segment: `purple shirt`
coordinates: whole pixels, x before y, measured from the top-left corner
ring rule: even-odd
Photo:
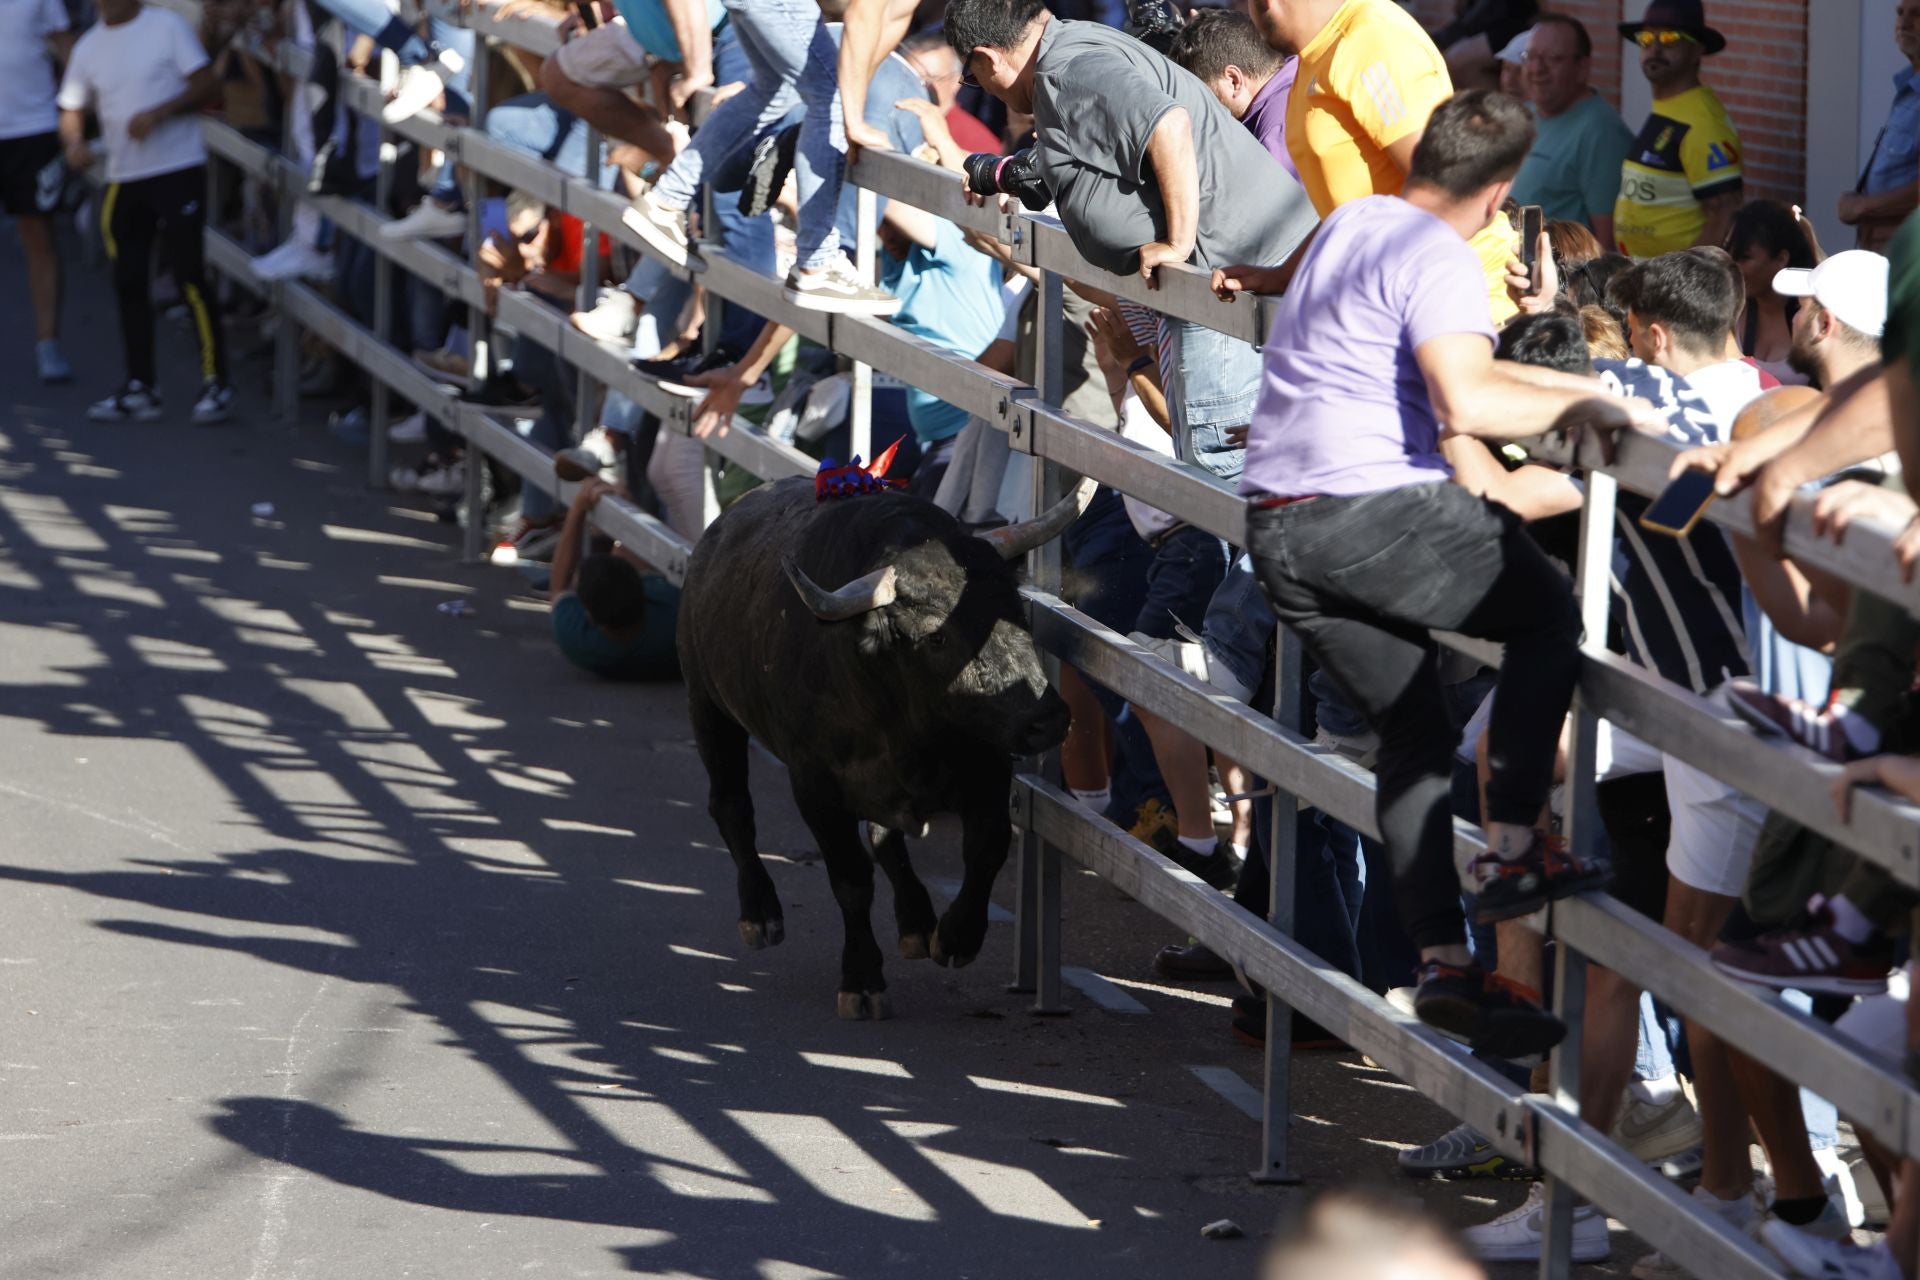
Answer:
[[[1327,217],[1281,303],[1265,348],[1262,384],[1249,435],[1240,492],[1251,494],[1352,496],[1447,479],[1451,471],[1438,450],[1438,426],[1414,351],[1429,339],[1463,332],[1495,341],[1487,305],[1485,276],[1477,254],[1447,223],[1398,197],[1371,196],[1345,204]]]
[[[1281,67],[1255,95],[1241,121],[1297,182],[1300,173],[1286,146],[1286,120],[1289,93],[1295,81],[1298,65],[1298,57],[1286,59]]]

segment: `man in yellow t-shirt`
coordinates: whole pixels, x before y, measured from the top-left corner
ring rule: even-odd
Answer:
[[[1284,52],[1299,52],[1298,72],[1288,101],[1286,138],[1302,184],[1321,218],[1351,200],[1378,194],[1398,194],[1430,114],[1454,92],[1444,57],[1422,27],[1393,0],[1250,0],[1250,13],[1268,44]],[[1512,227],[1503,214],[1470,242],[1485,267],[1493,322],[1502,324],[1517,311],[1506,287],[1506,263],[1518,244]]]
[[[1726,47],[1723,35],[1706,25],[1699,0],[1655,0],[1641,22],[1620,24],[1621,35],[1640,46],[1641,69],[1653,88],[1652,111],[1625,159],[1614,216],[1615,236],[1621,251],[1636,258],[1647,258],[1697,245],[1720,245],[1742,200],[1743,180],[1739,137],[1720,99],[1699,77],[1702,60]]]

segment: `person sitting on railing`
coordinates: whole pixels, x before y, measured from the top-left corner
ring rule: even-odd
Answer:
[[[1468,951],[1448,806],[1453,742],[1438,681],[1431,630],[1463,630],[1507,646],[1494,718],[1487,851],[1471,868],[1482,920],[1510,918],[1604,879],[1534,830],[1550,790],[1553,751],[1578,673],[1579,616],[1565,580],[1510,516],[1452,483],[1438,444],[1442,423],[1453,434],[1516,439],[1559,426],[1664,430],[1664,419],[1644,400],[1598,397],[1588,378],[1495,365],[1479,262],[1468,242],[1490,223],[1532,141],[1532,124],[1521,104],[1495,94],[1469,92],[1437,108],[1414,155],[1404,198],[1374,196],[1340,207],[1308,247],[1265,347],[1265,383],[1248,442],[1249,550],[1276,613],[1379,732],[1379,822],[1394,864],[1399,908],[1423,960],[1415,1008],[1422,1019],[1503,1057],[1543,1051],[1566,1030],[1536,999],[1477,967]]]
[[[625,498],[625,491],[594,476],[582,481],[569,506],[554,554],[549,582],[554,638],[563,655],[574,665],[606,679],[646,681],[674,680],[680,676],[675,642],[680,590],[618,544],[611,552],[582,555],[584,541],[591,532],[588,521],[594,505],[609,492]]]
[[[888,147],[888,138],[865,119],[867,90],[874,71],[904,34],[912,5],[898,0],[849,0],[839,47],[830,37],[821,11],[785,0],[741,0],[729,11],[754,64],[749,85],[717,107],[687,147],[623,216],[628,225],[668,262],[698,270],[704,266],[689,235],[689,213],[701,181],[730,162],[786,116],[796,93],[808,109],[798,137],[796,171],[800,211],[796,262],[786,281],[783,297],[803,309],[851,314],[888,315],[898,306],[893,295],[862,280],[841,251],[835,216],[848,150],[859,146]]]
[[[1035,114],[1037,169],[1077,250],[1090,264],[1120,275],[1139,275],[1150,288],[1161,287],[1160,266],[1284,263],[1313,228],[1313,211],[1298,185],[1198,79],[1144,43],[1101,25],[1054,18],[1038,0],[952,0],[947,9],[944,32],[970,78],[1014,110]],[[1165,370],[1176,456],[1229,480],[1239,473],[1243,452],[1232,435],[1248,422],[1259,385],[1259,358],[1248,343],[1192,322],[1167,320],[1175,354]]]
[[[474,32],[445,17],[431,16],[427,22],[431,39],[423,39],[413,25],[397,16],[384,0],[313,0],[314,4],[341,20],[350,30],[367,34],[383,49],[394,53],[402,68],[395,93],[382,112],[388,123],[409,119],[444,97],[450,114],[466,115],[466,97],[476,45]]]

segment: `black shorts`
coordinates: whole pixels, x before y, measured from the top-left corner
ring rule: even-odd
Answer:
[[[10,139],[0,139],[0,207],[11,216],[52,214],[59,208],[66,177],[62,148],[57,133],[45,133]]]
[[[1613,879],[1610,892],[1623,903],[1657,923],[1663,922],[1669,881],[1666,854],[1672,828],[1663,772],[1653,771],[1600,782],[1596,791],[1600,812],[1611,848]]]

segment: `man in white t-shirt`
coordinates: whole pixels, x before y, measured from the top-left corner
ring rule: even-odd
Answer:
[[[100,21],[75,43],[58,97],[59,133],[70,166],[79,170],[92,164],[84,133],[86,111],[94,110],[107,151],[107,188],[101,211],[102,238],[113,267],[127,371],[124,387],[90,407],[89,416],[98,421],[155,420],[163,413],[155,371],[154,320],[149,277],[154,243],[164,236],[170,272],[191,315],[200,350],[200,387],[191,417],[197,423],[219,422],[229,415],[233,393],[228,383],[220,321],[204,271],[206,153],[196,112],[219,91],[208,58],[192,28],[175,13],[132,0],[100,0]]]
[[[49,215],[57,208],[64,185],[55,101],[54,64],[65,61],[74,43],[67,15],[59,0],[0,0],[0,115],[0,208],[14,218],[27,268],[27,278],[35,314],[37,371],[42,383],[69,382],[73,373],[59,346],[60,266]]]

